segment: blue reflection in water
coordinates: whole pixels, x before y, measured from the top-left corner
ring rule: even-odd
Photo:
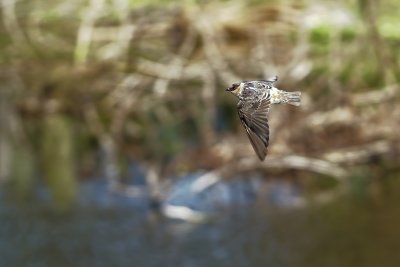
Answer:
[[[204,225],[193,225],[167,220],[149,212],[141,212],[123,200],[121,207],[106,205],[88,207],[88,205],[80,206],[70,214],[56,215],[36,202],[23,207],[13,207],[2,202],[0,209],[0,240],[1,266],[154,266],[222,266],[246,266],[247,259],[244,240],[249,238],[245,224],[231,224],[226,221],[217,221]]]
[[[49,206],[50,196],[46,189],[38,187],[36,200],[20,206],[9,202],[3,196],[0,202],[0,266],[171,266],[248,266],[249,258],[256,248],[252,242],[258,242],[260,232],[249,231],[246,221],[249,217],[243,213],[225,212],[227,207],[249,207],[254,198],[254,187],[258,184],[249,180],[218,182],[197,193],[190,190],[194,182],[203,175],[199,173],[178,180],[172,188],[164,204],[184,205],[203,212],[219,213],[219,219],[210,221],[206,224],[190,224],[166,219],[151,208],[151,202],[146,194],[134,198],[109,192],[107,180],[101,179],[81,183],[78,200],[73,210],[66,214],[57,214]],[[277,250],[276,242],[271,238],[267,251],[263,252],[265,258],[264,262],[269,262],[268,252]],[[267,231],[268,223],[265,219],[258,231]],[[143,186],[143,181],[127,181],[130,185]]]
[[[164,212],[170,217],[190,219],[188,217],[199,216],[196,214],[191,214],[188,209],[193,212],[209,215],[217,215],[222,211],[235,211],[246,210],[254,204],[258,199],[265,204],[283,207],[297,207],[303,205],[304,201],[300,188],[296,184],[279,180],[266,180],[256,175],[250,175],[244,178],[228,179],[223,179],[212,173],[199,173],[188,175],[179,179],[171,187],[163,203]]]
[[[398,248],[400,215],[398,204],[376,211],[349,203],[330,209],[277,209],[270,206],[254,206],[254,189],[260,186],[258,178],[233,181],[217,181],[199,189],[198,185],[193,187],[204,174],[199,173],[177,180],[163,204],[187,206],[199,211],[219,215],[203,224],[192,224],[166,218],[150,208],[150,202],[146,194],[136,198],[109,193],[107,181],[99,180],[82,183],[77,205],[70,213],[56,214],[46,202],[47,192],[41,188],[38,194],[43,197],[22,205],[8,202],[3,193],[0,197],[0,266],[158,266],[174,267],[187,266],[233,267],[246,266],[374,266],[378,262],[385,266],[399,266]],[[270,183],[267,188],[270,193],[264,200],[279,203],[286,203],[299,195],[298,187],[290,187],[290,183]],[[142,187],[144,182],[126,181]]]

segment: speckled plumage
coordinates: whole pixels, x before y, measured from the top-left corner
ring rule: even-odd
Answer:
[[[301,93],[299,92],[287,92],[274,87],[273,85],[278,79],[277,75],[267,80],[245,81],[239,83],[235,83],[226,90],[238,97],[239,101],[237,107],[239,117],[246,131],[250,141],[257,155],[262,162],[266,158],[269,141],[269,136],[268,113],[271,104],[279,104],[284,103],[299,106]]]

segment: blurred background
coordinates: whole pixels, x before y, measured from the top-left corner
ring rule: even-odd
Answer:
[[[350,1],[292,0],[261,1],[257,0],[196,1],[138,0],[52,0],[1,0],[0,20],[0,266],[308,266],[400,266],[400,136],[400,22],[398,1],[354,0]],[[302,107],[275,105],[270,112],[270,141],[269,154],[264,162],[259,163],[236,113],[236,99],[224,90],[234,82],[266,78],[279,75],[277,87],[289,91],[302,90]]]

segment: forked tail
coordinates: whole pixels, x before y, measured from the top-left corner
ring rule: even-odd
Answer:
[[[282,103],[284,103],[296,106],[300,106],[301,98],[301,93],[300,91],[297,91],[293,92],[286,92],[284,93]]]

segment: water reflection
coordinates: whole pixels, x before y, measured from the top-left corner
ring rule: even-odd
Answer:
[[[0,242],[1,266],[308,266],[398,266],[400,259],[398,252],[400,232],[398,226],[400,222],[400,208],[396,204],[400,197],[394,196],[387,198],[388,203],[378,208],[349,198],[324,206],[295,209],[265,207],[261,205],[254,205],[249,208],[222,213],[218,218],[203,224],[194,224],[168,219],[146,208],[142,208],[126,199],[114,199],[102,204],[97,201],[78,206],[68,214],[58,215],[40,202],[19,205],[13,204],[3,199],[0,203]]]

